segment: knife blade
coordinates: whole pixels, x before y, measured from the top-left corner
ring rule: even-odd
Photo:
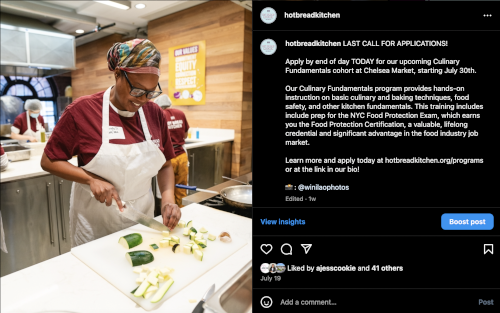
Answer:
[[[118,212],[123,216],[134,222],[141,224],[145,226],[161,232],[162,231],[169,231],[170,233],[170,228],[150,217],[134,209],[130,203],[126,203],[123,212]]]
[[[122,201],[122,205],[124,206],[124,211],[120,212],[117,205],[116,201],[113,197],[112,201],[112,205],[115,206],[119,213],[124,217],[130,220],[143,225],[149,228],[159,231],[169,231],[170,233],[170,228],[150,217],[134,209],[132,204]],[[91,191],[91,197],[95,197]]]
[[[192,313],[203,313],[204,311],[203,305],[207,299],[208,298],[214,293],[215,288],[215,284],[213,284],[207,291],[202,298],[195,308]]]

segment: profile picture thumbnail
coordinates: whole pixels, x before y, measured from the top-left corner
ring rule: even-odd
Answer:
[[[285,264],[281,263],[277,263],[276,267],[277,269],[277,273],[281,273],[285,272],[286,268]]]
[[[268,263],[263,263],[260,268],[262,273],[269,273],[269,269],[270,267]]]
[[[277,267],[276,263],[271,263],[269,268],[269,272],[273,274],[277,272]]]

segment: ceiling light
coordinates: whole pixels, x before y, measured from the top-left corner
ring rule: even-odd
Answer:
[[[94,1],[96,2],[104,4],[110,6],[120,9],[125,10],[127,10],[131,8],[131,4],[130,1]]]
[[[77,29],[75,32],[79,34],[84,33],[84,30],[82,29]]]
[[[141,3],[138,4],[137,5],[136,3],[135,8],[140,9],[142,9],[146,7],[146,5]]]

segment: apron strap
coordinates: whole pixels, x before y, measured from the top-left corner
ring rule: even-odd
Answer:
[[[26,111],[27,119],[27,130],[31,130],[31,125],[30,118],[31,118],[28,112],[29,111]],[[35,133],[39,131],[40,129],[41,131],[41,126],[39,125],[41,125],[38,119],[39,118],[35,118],[36,124],[36,129]]]
[[[139,113],[139,114],[143,131],[146,140],[149,141],[151,140],[152,136],[151,136],[148,128],[147,123],[142,107],[138,109]]]
[[[103,96],[103,100],[102,119],[102,143],[104,144],[108,144],[109,142],[109,109],[110,103],[109,105],[110,92],[112,88],[112,86],[106,90],[106,91]]]
[[[31,132],[31,127],[30,118],[29,111],[26,111],[27,121],[27,130],[30,130]]]

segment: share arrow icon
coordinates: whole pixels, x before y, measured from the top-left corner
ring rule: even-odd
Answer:
[[[305,254],[308,254],[309,251],[312,245],[313,244],[302,244],[300,245],[304,248]]]

